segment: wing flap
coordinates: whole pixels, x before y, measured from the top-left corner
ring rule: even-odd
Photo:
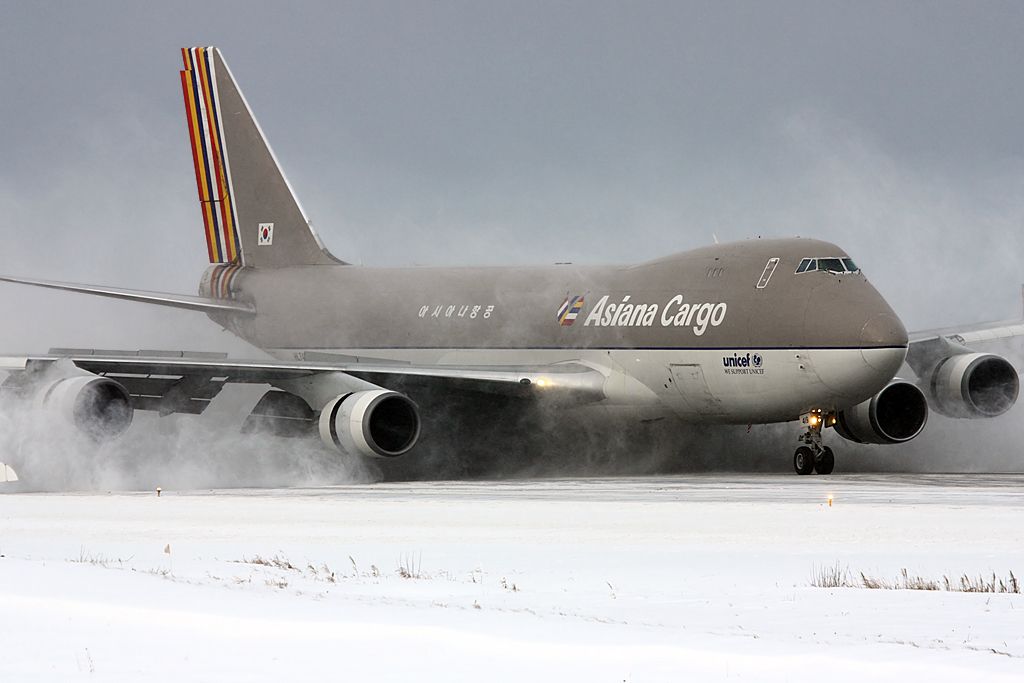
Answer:
[[[211,403],[211,399],[204,400],[200,399],[191,399],[186,402],[178,402],[170,403],[162,398],[145,396],[138,396],[132,395],[132,407],[136,410],[156,412],[162,415],[177,414],[186,414],[197,415],[202,414]]]

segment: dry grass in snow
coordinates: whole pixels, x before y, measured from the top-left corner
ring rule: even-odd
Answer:
[[[1021,594],[1020,581],[1011,570],[1006,578],[992,574],[973,577],[965,573],[956,578],[944,575],[938,580],[910,574],[906,568],[901,569],[899,574],[893,580],[872,576],[860,571],[855,577],[846,567],[842,567],[838,564],[816,568],[812,573],[811,585],[815,587],[828,588],[859,588],[889,590],[914,590],[977,593],[1000,593]]]

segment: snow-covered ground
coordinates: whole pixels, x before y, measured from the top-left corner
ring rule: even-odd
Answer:
[[[821,568],[835,566],[891,580],[903,569],[929,578],[1024,571],[1024,478],[1013,476],[853,476],[800,478],[795,476],[710,476],[541,482],[383,484],[316,489],[114,494],[0,494],[0,681],[62,681],[78,678],[124,681],[239,680],[541,680],[576,681],[726,680],[905,681],[1021,680],[1024,676],[1024,599],[1022,595],[813,587],[812,578]]]

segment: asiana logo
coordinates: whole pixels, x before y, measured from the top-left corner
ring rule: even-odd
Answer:
[[[619,302],[612,300],[608,294],[599,298],[584,321],[584,327],[666,327],[689,328],[695,336],[701,336],[710,328],[719,327],[726,318],[728,307],[725,302],[687,302],[683,295],[677,294],[663,304],[638,302],[633,302],[631,295],[624,295]],[[559,311],[560,320],[567,305],[568,298]]]
[[[565,300],[560,307],[557,314],[557,318],[561,326],[572,326],[579,314],[584,304],[584,295],[577,296],[567,296]]]
[[[735,353],[729,356],[724,356],[723,359],[724,374],[747,374],[764,375],[764,370],[763,366],[764,362],[763,357],[757,352],[742,355]]]

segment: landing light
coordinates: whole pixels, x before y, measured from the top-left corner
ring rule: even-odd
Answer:
[[[547,386],[549,381],[545,378],[539,378],[536,382],[537,386],[541,388],[543,388]]]
[[[816,427],[820,424],[821,418],[819,414],[812,413],[808,419],[810,427]]]

